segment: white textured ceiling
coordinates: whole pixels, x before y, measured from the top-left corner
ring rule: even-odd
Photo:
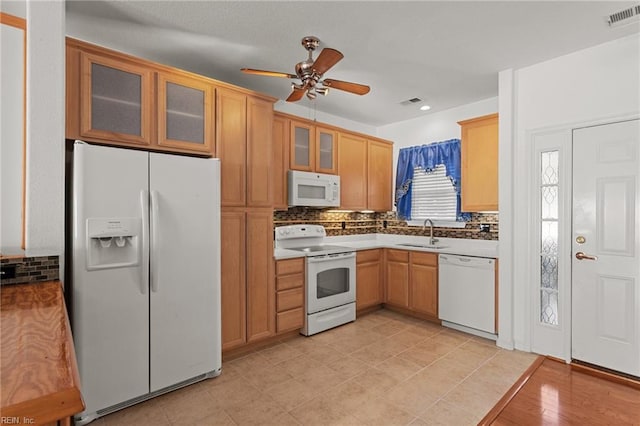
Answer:
[[[240,68],[245,67],[294,73],[294,65],[306,58],[307,53],[300,44],[301,37],[313,34],[321,40],[321,47],[331,47],[341,51],[346,57],[326,73],[325,77],[371,85],[371,93],[361,96],[334,90],[326,97],[318,97],[314,106],[305,98],[300,103],[324,112],[374,126],[379,126],[497,96],[498,71],[526,66],[640,31],[640,23],[610,29],[605,16],[638,3],[603,1],[490,2],[380,1],[333,2],[329,1],[79,1],[67,0],[66,26],[68,35],[158,62],[184,69],[284,99],[290,94],[290,80],[242,74]],[[433,108],[427,113],[418,110],[416,105],[404,106],[399,103],[416,96]]]

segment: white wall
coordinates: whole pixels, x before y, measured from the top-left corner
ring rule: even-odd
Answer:
[[[529,253],[529,231],[532,219],[531,212],[535,210],[528,195],[531,183],[532,164],[531,151],[531,133],[542,130],[563,130],[640,115],[640,34],[627,37],[514,71],[511,75],[513,81],[511,98],[501,102],[501,120],[506,116],[513,116],[512,168],[500,168],[500,190],[510,181],[513,185],[512,212],[501,212],[501,222],[506,219],[512,222],[512,233],[501,233],[501,246],[513,246],[513,271],[510,277],[501,273],[500,285],[513,285],[513,336],[516,347],[526,349],[530,347],[531,317],[527,314],[531,301],[530,272],[532,268],[537,267],[534,255]],[[501,144],[510,140],[510,136],[501,134]],[[566,286],[571,283],[559,283]]]
[[[26,0],[2,0],[0,3],[0,11],[25,19],[26,19]]]
[[[64,90],[65,72],[65,13],[64,0],[52,1],[29,1],[26,8],[27,30],[27,152],[26,183],[28,189],[26,199],[26,245],[27,255],[48,254],[62,254],[64,242],[64,138],[65,94]]]
[[[498,108],[498,97],[488,99],[435,113],[427,113],[422,117],[378,127],[378,136],[394,141],[396,147],[403,147],[414,146],[456,138],[460,138],[461,133],[460,126],[456,123],[463,120],[497,112]]]
[[[0,50],[2,69],[0,76],[0,91],[2,95],[0,105],[0,189],[1,196],[0,203],[0,249],[4,255],[20,252],[22,237],[22,168],[24,133],[23,129],[24,117],[24,54],[25,50],[24,39],[25,33],[23,29],[3,24],[0,30]]]

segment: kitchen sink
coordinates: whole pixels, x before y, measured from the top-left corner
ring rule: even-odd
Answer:
[[[400,243],[396,245],[402,246],[429,249],[443,249],[448,247],[449,246],[435,244],[435,245],[424,244],[408,243]]]

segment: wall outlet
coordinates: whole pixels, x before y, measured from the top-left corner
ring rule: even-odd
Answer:
[[[481,223],[479,228],[480,232],[490,232],[490,224],[482,223]]]
[[[16,265],[2,265],[0,268],[0,277],[3,279],[12,279],[16,277]]]

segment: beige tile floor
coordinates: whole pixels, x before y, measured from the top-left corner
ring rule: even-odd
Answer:
[[[148,426],[182,425],[474,425],[486,414],[536,357],[532,354],[499,349],[493,342],[385,310],[381,310],[359,318],[356,322],[310,337],[301,336],[284,341],[223,364],[222,375],[215,379],[204,381],[99,419],[92,424],[101,426],[124,425]]]

